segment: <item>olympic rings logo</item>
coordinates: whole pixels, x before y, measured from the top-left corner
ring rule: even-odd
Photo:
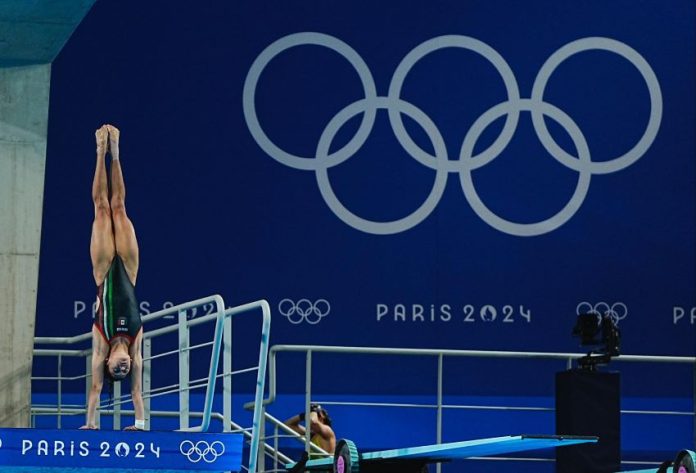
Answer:
[[[180,445],[180,452],[187,457],[190,462],[197,463],[201,460],[207,463],[212,463],[217,460],[218,457],[224,454],[225,450],[224,444],[220,441],[214,441],[210,444],[203,440],[201,440],[195,443],[189,440],[183,440]]]
[[[305,321],[312,325],[318,324],[323,318],[329,314],[331,307],[328,301],[324,299],[319,299],[314,302],[304,298],[297,301],[296,303],[292,300],[287,298],[280,301],[278,305],[278,309],[281,314],[287,318],[290,323],[295,324],[299,324]]]
[[[587,37],[570,42],[553,53],[540,68],[533,85],[530,98],[522,98],[512,69],[500,54],[489,45],[475,38],[459,35],[439,36],[423,42],[408,53],[397,67],[392,77],[387,96],[378,96],[374,79],[366,63],[354,49],[336,37],[316,32],[302,32],[282,37],[265,48],[254,61],[248,72],[243,89],[243,109],[247,125],[254,139],[264,152],[279,162],[295,169],[314,171],[321,194],[329,208],[345,223],[358,230],[377,235],[396,234],[413,228],[429,216],[438,204],[444,192],[449,173],[458,173],[465,197],[477,215],[489,225],[501,232],[517,236],[538,236],[555,230],[570,220],[580,208],[588,192],[592,176],[617,172],[633,164],[645,154],[655,139],[661,122],[663,105],[661,91],[656,75],[646,60],[636,51],[624,43],[607,37]],[[284,51],[300,45],[324,46],[342,56],[356,69],[366,97],[344,107],[330,120],[321,134],[314,156],[297,156],[282,149],[273,142],[260,125],[255,104],[257,86],[262,73],[271,60]],[[543,99],[548,81],[557,67],[573,55],[590,50],[603,50],[617,54],[632,63],[643,78],[648,89],[650,102],[650,115],[642,137],[625,153],[607,161],[592,161],[587,141],[577,124],[563,111]],[[350,211],[338,198],[329,181],[328,170],[355,155],[371,133],[378,110],[386,110],[394,133],[399,143],[412,158],[435,172],[434,182],[429,195],[417,209],[405,217],[391,221],[374,221],[363,218]],[[444,48],[458,48],[472,51],[484,57],[502,77],[507,93],[507,99],[484,112],[472,125],[463,138],[458,160],[449,159],[443,138],[435,123],[421,109],[401,98],[401,90],[407,75],[416,63],[427,55]],[[545,149],[558,162],[579,174],[573,195],[562,209],[547,219],[532,223],[520,223],[505,219],[488,208],[477,193],[472,176],[473,171],[486,165],[500,155],[513,138],[522,111],[531,113],[534,130]],[[341,148],[330,154],[331,145],[342,126],[357,114],[363,114],[357,133]],[[563,127],[574,143],[577,156],[573,156],[558,145],[548,130],[544,117],[548,117]],[[434,155],[418,146],[404,127],[401,115],[407,115],[425,131],[434,149]],[[487,149],[474,155],[478,139],[490,124],[502,116],[507,116],[501,133]]]
[[[585,314],[595,314],[599,317],[606,316],[610,316],[615,324],[624,319],[628,314],[627,306],[621,302],[616,302],[610,306],[608,303],[600,302],[593,305],[588,302],[580,302],[576,308],[576,315]]]

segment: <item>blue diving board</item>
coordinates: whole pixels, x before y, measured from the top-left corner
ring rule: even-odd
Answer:
[[[85,470],[95,470],[106,473],[110,470],[116,472],[135,471],[142,473],[149,471],[206,471],[211,472],[240,471],[243,443],[242,434],[138,431],[61,430],[17,429],[0,428],[0,471],[5,472],[85,472]]]
[[[362,453],[360,460],[361,464],[379,463],[414,462],[430,463],[475,457],[487,456],[507,453],[567,446],[588,443],[596,443],[599,438],[586,436],[518,435],[456,442]],[[314,471],[329,470],[334,462],[334,458],[322,458],[308,461],[304,466],[305,470]],[[292,468],[295,464],[285,465],[288,469]]]

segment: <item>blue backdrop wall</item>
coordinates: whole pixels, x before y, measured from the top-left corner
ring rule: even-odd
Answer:
[[[570,335],[577,313],[592,310],[612,313],[622,331],[623,353],[694,355],[696,314],[695,282],[694,3],[687,0],[663,2],[629,0],[572,2],[546,1],[257,2],[97,2],[53,65],[36,335],[72,335],[89,331],[94,290],[88,250],[92,215],[90,191],[94,162],[93,131],[105,121],[120,126],[128,208],[142,249],[138,290],[143,313],[218,292],[231,306],[265,297],[274,309],[272,343],[291,343],[541,351],[577,351],[577,341]],[[685,381],[655,390],[688,397],[692,386]],[[241,339],[241,351],[256,352],[257,339]]]

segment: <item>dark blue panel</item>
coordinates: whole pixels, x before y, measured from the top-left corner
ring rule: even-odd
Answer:
[[[419,2],[253,2],[158,2],[97,2],[53,66],[38,306],[37,335],[71,335],[89,330],[94,292],[88,253],[92,212],[90,190],[94,161],[93,130],[105,121],[122,127],[122,160],[128,191],[127,210],[135,224],[142,254],[138,287],[143,313],[219,291],[231,305],[266,297],[274,310],[272,343],[290,343],[554,351],[580,350],[570,333],[578,311],[607,311],[619,321],[624,353],[694,355],[696,318],[694,154],[694,4],[687,0],[664,2],[626,0],[573,2],[484,0]],[[258,82],[246,91],[266,140],[254,131],[252,113],[244,111],[245,86],[255,63],[259,68]],[[525,391],[532,368],[507,374],[496,383]],[[664,383],[657,394],[687,397],[692,389],[688,383]],[[399,102],[390,87],[406,57],[415,59],[403,79]],[[256,353],[256,337],[241,338],[240,352]],[[268,146],[268,140],[299,159],[292,160]],[[365,383],[379,387],[380,376],[371,374]],[[419,44],[434,50],[417,59]],[[404,130],[388,118],[403,115]]]

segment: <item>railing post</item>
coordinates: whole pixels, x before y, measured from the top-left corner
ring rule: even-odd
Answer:
[[[190,360],[189,343],[190,338],[187,323],[187,315],[186,310],[179,310],[178,315],[179,365],[179,408],[180,412],[179,419],[179,428],[183,430],[189,427],[189,364]]]
[[[223,422],[223,431],[227,432],[231,430],[232,409],[232,325],[232,320],[229,316],[224,319],[223,340]]]
[[[279,429],[277,424],[274,424],[274,460],[273,467],[275,471],[279,471],[278,464],[279,458],[278,454],[279,446]]]
[[[152,341],[149,337],[143,340],[143,384],[142,389],[143,389],[145,421],[145,430],[150,430],[150,424],[151,420],[150,416],[151,408],[151,367],[152,345]]]
[[[305,451],[309,454],[311,450],[311,434],[309,426],[310,418],[311,391],[312,379],[312,351],[307,349],[306,358],[306,372],[305,395]]]
[[[260,300],[260,305],[263,317],[262,332],[262,338],[259,350],[259,363],[257,373],[257,378],[256,391],[254,401],[254,413],[252,423],[253,431],[250,446],[250,450],[249,473],[257,473],[257,467],[258,459],[262,449],[259,447],[260,441],[260,436],[256,433],[262,431],[261,426],[265,424],[265,408],[263,399],[265,382],[271,319],[271,314],[269,304],[264,300]]]
[[[443,398],[443,353],[438,353],[437,382],[437,409],[436,432],[437,445],[442,443],[442,430]],[[441,464],[437,462],[436,471],[437,473],[441,473]]]
[[[266,444],[265,425],[265,418],[262,419],[258,426],[259,430],[260,446],[257,453],[257,460],[256,473],[263,473],[265,470],[265,450],[263,446]]]
[[[57,398],[57,428],[60,429],[61,427],[62,402],[62,356],[59,354],[57,358],[58,366],[58,370],[57,368],[58,373]]]
[[[120,382],[116,383],[113,383],[113,430],[121,430],[121,400],[122,396],[121,389],[121,383]]]

